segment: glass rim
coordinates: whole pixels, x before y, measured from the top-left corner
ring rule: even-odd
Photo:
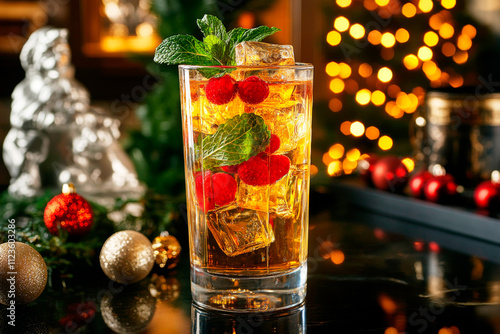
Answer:
[[[301,70],[314,69],[314,66],[310,63],[306,63],[298,62],[293,65],[236,65],[232,66],[226,65],[228,66],[218,65],[178,65],[179,69],[195,70],[196,69],[221,69],[225,68],[244,69],[264,70],[269,69],[286,69]]]

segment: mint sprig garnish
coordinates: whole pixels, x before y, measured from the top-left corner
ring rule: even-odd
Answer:
[[[243,113],[245,114],[235,116],[220,126],[214,134],[205,136],[202,140],[202,154],[203,168],[210,169],[215,167],[239,164],[265,150],[270,141],[270,131],[261,116],[251,113]]]
[[[205,15],[202,19],[198,19],[197,23],[204,36],[203,41],[198,40],[194,37],[190,35],[176,35],[166,38],[157,48],[155,52],[154,61],[161,64],[175,65],[179,64],[211,66],[232,66],[236,65],[235,56],[235,49],[236,45],[244,41],[260,41],[269,36],[281,30],[273,27],[261,26],[253,29],[235,28],[228,32],[221,21],[217,17],[210,15]]]

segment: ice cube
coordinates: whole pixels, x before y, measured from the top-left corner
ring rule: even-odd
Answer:
[[[266,212],[232,206],[219,210],[209,212],[207,216],[207,225],[222,251],[228,256],[232,257],[259,249],[270,245],[274,240],[274,235],[272,227],[269,223],[269,214]]]
[[[282,45],[259,42],[242,42],[236,46],[236,61],[237,65],[247,65],[251,66],[260,65],[294,65],[295,63],[293,49],[292,45]]]
[[[289,173],[275,184],[271,186],[270,193],[270,211],[274,213],[281,218],[297,218],[302,204],[302,198],[306,184],[306,171],[303,167],[291,166]]]
[[[192,117],[194,130],[205,134],[211,134],[215,133],[220,125],[225,123],[229,119],[244,112],[244,103],[237,97],[227,104],[221,105],[217,105],[208,101],[203,91],[195,102],[193,100],[192,107]]]

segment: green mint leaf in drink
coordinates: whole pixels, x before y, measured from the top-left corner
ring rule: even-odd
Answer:
[[[154,61],[161,64],[166,64],[170,65],[179,64],[216,65],[221,65],[209,53],[204,43],[189,35],[175,35],[166,39],[157,47],[154,58]]]
[[[212,66],[232,66],[236,65],[235,56],[235,48],[237,44],[246,41],[260,41],[269,36],[281,30],[280,29],[263,26],[251,29],[237,28],[227,32],[223,24],[217,17],[210,15],[206,15],[201,19],[197,20],[197,24],[204,35],[203,41],[199,41],[195,37],[188,35],[176,35],[166,38],[157,48],[155,52],[154,61],[161,64],[175,65],[178,64]],[[209,77],[219,73],[208,71],[206,76]]]
[[[203,168],[210,169],[215,167],[239,164],[265,150],[270,141],[270,132],[262,117],[252,113],[245,113],[229,119],[225,124],[220,125],[216,132],[212,135],[208,135],[204,137],[201,144],[202,148],[202,152]]]

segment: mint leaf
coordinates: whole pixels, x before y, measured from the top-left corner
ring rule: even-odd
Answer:
[[[275,27],[259,26],[260,27],[250,29],[236,28],[232,30],[228,33],[232,44],[235,46],[240,43],[244,41],[249,41],[260,42],[265,38],[281,30]]]
[[[216,132],[212,135],[205,136],[201,142],[202,150],[203,167],[209,169],[216,167],[228,165],[235,165],[243,162],[263,151],[264,151],[270,140],[270,132],[262,117],[252,113],[245,113],[229,119],[225,124],[220,125]]]
[[[221,21],[217,17],[210,15],[205,15],[202,19],[198,19],[197,22],[198,26],[206,38],[211,35],[214,35],[225,43],[226,43],[228,39],[228,35],[226,29]]]
[[[157,48],[155,52],[154,61],[158,63],[171,65],[180,64],[213,65],[221,65],[221,63],[214,59],[209,53],[203,43],[192,36],[188,35],[175,35],[165,39]]]

